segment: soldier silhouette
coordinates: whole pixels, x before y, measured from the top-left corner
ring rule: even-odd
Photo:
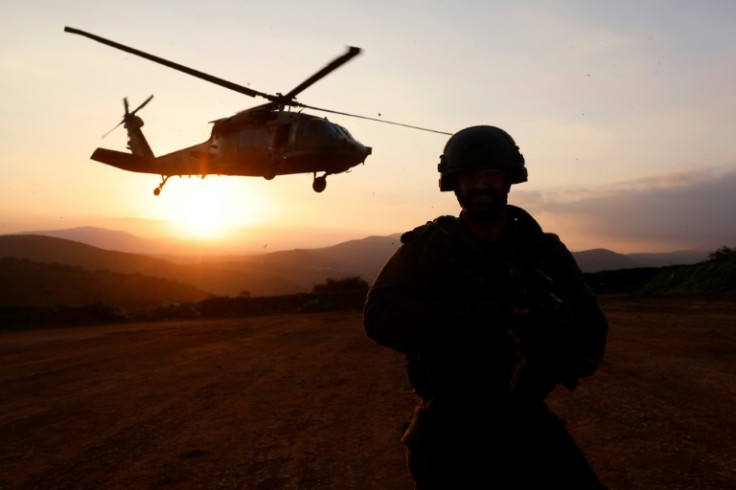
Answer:
[[[525,211],[506,202],[511,186],[528,180],[524,159],[511,135],[494,126],[475,126],[461,130],[449,139],[439,162],[440,191],[454,191],[461,208],[459,217],[443,216],[402,235],[402,245],[386,263],[369,291],[364,310],[364,330],[370,338],[407,356],[409,380],[420,400],[402,440],[407,449],[407,463],[417,489],[544,488],[586,489],[604,488],[560,419],[549,410],[544,399],[558,383],[574,389],[578,379],[594,373],[604,353],[608,324],[572,255],[556,235],[543,232],[538,223]]]

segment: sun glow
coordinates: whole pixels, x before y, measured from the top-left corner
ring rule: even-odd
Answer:
[[[171,180],[158,199],[165,200],[162,218],[174,224],[176,233],[184,238],[208,241],[217,241],[226,239],[239,228],[260,223],[266,220],[264,212],[265,206],[261,195],[241,179],[193,179]]]

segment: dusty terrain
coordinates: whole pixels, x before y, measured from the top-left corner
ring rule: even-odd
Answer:
[[[402,357],[372,343],[363,336],[358,311],[326,314],[150,323],[0,333],[0,489],[30,488],[55,489],[241,488],[246,489],[411,489],[398,438],[415,402],[404,377]],[[568,425],[602,479],[611,489],[717,489],[736,488],[736,301],[680,299],[656,300],[601,298],[612,327],[606,361],[595,376],[584,381],[576,391],[555,390],[549,402],[568,421]]]

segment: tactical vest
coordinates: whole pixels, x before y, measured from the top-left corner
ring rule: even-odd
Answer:
[[[512,369],[522,347],[535,365],[528,366],[527,381],[513,396],[543,399],[559,379],[552,375],[546,352],[563,348],[566,310],[562,292],[564,285],[553,280],[555,247],[561,244],[555,235],[545,234],[533,218],[520,208],[508,206],[508,226],[501,240],[493,243],[483,243],[472,237],[459,218],[443,216],[402,236],[402,241],[409,249],[428,295],[438,307],[437,314],[431,318],[426,343],[419,354],[407,358],[410,383],[423,399],[485,397],[490,393],[501,398],[512,396],[509,386]],[[515,315],[512,307],[528,311],[523,315]],[[522,341],[522,346],[510,336],[509,330]]]

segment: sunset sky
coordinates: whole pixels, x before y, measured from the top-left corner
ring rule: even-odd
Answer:
[[[101,136],[121,120],[124,95],[136,106],[152,93],[156,98],[140,113],[146,124],[143,131],[157,156],[207,140],[213,121],[262,102],[63,31],[69,25],[266,93],[287,92],[352,45],[363,48],[363,53],[298,96],[306,104],[453,132],[473,124],[492,124],[506,129],[516,139],[527,162],[530,181],[512,188],[510,201],[531,211],[547,231],[557,232],[572,251],[603,247],[623,253],[707,249],[736,243],[736,1],[623,0],[615,2],[563,1],[278,1],[68,1],[12,0],[4,2],[0,22],[0,167],[0,234],[95,225],[151,237],[167,233],[199,240],[225,240],[246,250],[268,250],[326,246],[350,239],[403,232],[442,214],[458,214],[454,195],[438,191],[436,165],[447,136],[328,114],[374,151],[364,164],[347,173],[328,177],[327,189],[319,195],[311,190],[312,175],[281,176],[270,182],[260,178],[210,176],[203,180],[171,178],[160,196],[153,195],[159,176],[125,172],[88,159],[95,147],[125,150],[125,131],[120,128],[101,141]]]

